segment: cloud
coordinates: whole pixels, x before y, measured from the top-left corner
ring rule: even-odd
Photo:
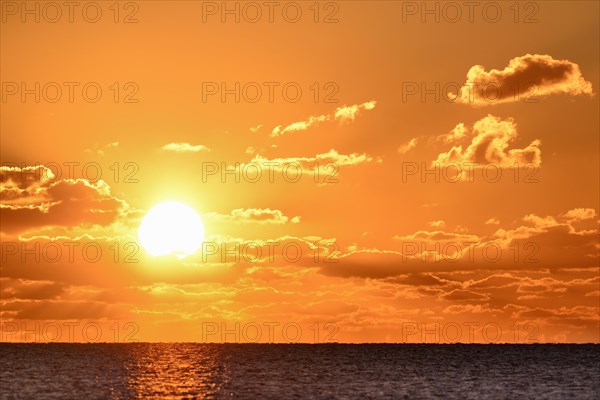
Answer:
[[[4,302],[2,313],[10,313],[11,317],[17,319],[44,320],[65,320],[95,318],[106,318],[121,319],[132,314],[123,306],[110,304],[102,302],[78,301],[52,300],[43,300],[35,301],[18,299]]]
[[[521,252],[519,258],[526,262],[531,262],[535,265],[553,270],[571,268],[591,268],[598,265],[599,250],[597,242],[598,229],[586,230],[578,230],[568,221],[561,222],[551,216],[543,217],[533,214],[522,217],[523,225],[510,229],[499,228],[489,239],[498,241],[508,248],[518,248]]]
[[[334,115],[334,119],[342,121],[342,122],[347,121],[353,121],[360,112],[362,110],[370,110],[374,109],[376,105],[376,101],[373,100],[365,103],[349,106],[344,106],[337,108]]]
[[[485,306],[480,304],[475,305],[465,304],[466,305],[461,304],[457,304],[449,306],[442,311],[443,314],[458,314],[462,315],[467,314],[479,314],[490,313],[495,311]]]
[[[358,332],[356,337],[340,336],[341,341],[367,341],[363,333],[374,330],[401,332],[403,322],[427,323],[436,322],[461,324],[465,321],[496,321],[504,328],[514,323],[516,312],[521,323],[535,317],[541,323],[552,322],[582,326],[582,333],[596,338],[597,322],[588,316],[598,312],[597,297],[584,296],[598,289],[598,278],[561,281],[549,278],[544,264],[533,266],[543,278],[535,279],[527,269],[520,277],[513,260],[514,252],[508,250],[509,262],[484,265],[479,259],[469,263],[460,261],[446,267],[441,263],[404,263],[397,252],[359,252],[330,258],[331,263],[323,264],[315,260],[315,254],[332,254],[322,238],[297,238],[286,236],[268,241],[227,238],[223,240],[221,253],[208,258],[220,263],[216,266],[200,262],[201,254],[190,257],[185,264],[178,260],[165,260],[163,268],[148,268],[148,260],[141,259],[139,264],[112,263],[114,241],[98,242],[104,253],[103,262],[50,263],[33,263],[32,256],[27,256],[27,264],[11,262],[2,266],[2,288],[8,290],[9,301],[3,305],[3,320],[25,321],[30,319],[133,318],[140,327],[140,335],[151,331],[150,326],[166,326],[168,335],[176,331],[186,332],[203,320],[231,322],[268,321],[324,322],[335,321],[344,330],[339,333]],[[442,232],[422,232],[401,236],[427,240],[462,240],[464,235]],[[574,309],[580,313],[562,312],[560,293],[564,294],[564,288],[575,291],[568,301],[594,307]],[[257,246],[262,248],[262,258],[254,262],[232,262],[234,250],[246,258],[258,252]],[[535,229],[533,222],[525,222],[531,236],[551,227]],[[225,215],[251,216],[256,213],[243,210]],[[282,247],[292,243],[287,259],[282,257]],[[339,274],[321,274],[326,268],[339,270]],[[289,261],[297,254],[296,247],[303,256],[297,262]],[[527,311],[542,309],[548,311],[529,316]],[[176,340],[175,336],[162,336],[153,340]],[[572,236],[576,235],[563,228],[561,234]],[[382,340],[385,336],[373,333],[373,339]],[[556,237],[550,243],[561,243],[564,238]],[[250,245],[250,252],[242,251],[244,243]],[[382,261],[389,273],[376,274],[382,271]],[[573,246],[572,253],[581,251],[580,246]],[[268,260],[267,254],[275,254],[275,260]],[[81,251],[75,251],[77,259],[84,255]],[[480,244],[489,239],[477,236]],[[191,340],[188,335],[178,339]],[[511,272],[496,272],[508,268]],[[86,242],[82,239],[78,249]]]
[[[251,133],[257,133],[263,126],[264,125],[260,124],[254,127],[249,128],[249,129]]]
[[[596,210],[589,208],[576,208],[569,211],[562,216],[569,222],[573,222],[587,220],[591,219],[596,217]]]
[[[598,307],[575,306],[573,307],[558,307],[554,309],[534,307],[534,308],[524,307],[513,313],[514,318],[521,319],[532,319],[546,322],[551,324],[584,325],[590,322],[594,322],[597,327],[599,317],[598,314]]]
[[[567,60],[555,60],[550,55],[528,54],[510,60],[508,66],[502,70],[492,69],[488,73],[482,65],[474,65],[467,73],[467,80],[456,97],[456,101],[477,106],[510,102],[530,98],[531,96],[542,97],[560,93],[574,96],[583,94],[592,95],[592,84],[585,80],[578,65]]]
[[[93,149],[85,149],[86,154],[87,153],[95,153],[100,156],[101,156],[105,155],[105,151],[109,149],[111,149],[119,147],[119,142],[113,142],[99,148],[98,144],[94,144]]]
[[[46,200],[43,188],[51,182],[55,177],[50,169],[42,165],[35,165],[37,166],[13,167],[4,166],[0,167],[0,191],[2,204],[7,205],[15,205],[22,204],[30,206],[37,205]]]
[[[300,177],[304,174],[313,178],[322,177],[321,181],[324,183],[333,183],[332,178],[338,175],[340,166],[353,166],[361,164],[374,163],[380,163],[383,161],[379,158],[375,158],[365,153],[361,154],[356,153],[346,154],[340,154],[334,148],[325,153],[318,154],[313,157],[293,157],[269,159],[257,154],[252,159],[249,163],[242,164],[237,167],[242,169],[253,167],[262,171],[285,171],[290,174],[291,179],[295,179],[292,177]]]
[[[201,152],[207,152],[212,150],[203,145],[192,145],[188,143],[184,142],[179,143],[170,143],[163,146],[162,149],[166,151],[170,151],[179,153],[194,152],[192,153]]]
[[[491,235],[444,231],[440,228],[403,232],[395,238],[424,246],[412,254],[394,240],[391,250],[363,249],[330,238],[281,236],[268,241],[225,237],[216,240],[221,249],[203,262],[201,252],[184,260],[150,259],[141,248],[133,255],[139,262],[126,264],[124,257],[130,255],[123,241],[112,238],[56,237],[59,228],[51,226],[52,238],[29,233],[27,239],[13,239],[30,250],[37,244],[52,251],[57,246],[64,250],[59,262],[50,261],[51,253],[37,262],[34,255],[21,252],[7,256],[8,262],[1,265],[2,321],[96,318],[100,319],[135,318],[142,335],[165,327],[161,337],[138,337],[147,340],[193,340],[185,334],[201,321],[261,321],[336,322],[343,330],[341,340],[346,341],[367,341],[370,337],[361,333],[374,330],[401,332],[403,322],[441,322],[482,321],[482,316],[501,323],[503,328],[510,326],[512,314],[539,319],[540,323],[554,322],[582,327],[581,336],[568,336],[575,339],[597,337],[597,319],[591,319],[592,312],[598,313],[596,267],[598,262],[597,231],[576,230],[574,225],[596,226],[594,209],[577,208],[550,216],[529,214]],[[81,182],[72,187],[72,182],[51,178],[44,167],[35,167],[22,174],[20,170],[8,170],[2,176],[2,188],[12,190],[12,205],[47,205],[47,213],[55,212],[53,203],[91,197],[86,208],[98,208],[94,201],[111,196],[109,188],[100,184],[94,191]],[[246,234],[268,229],[284,230],[298,220],[280,210],[267,208],[240,208],[214,217],[240,224]],[[477,251],[471,260],[467,254],[452,262],[431,262],[436,243],[451,250],[452,243],[472,242],[477,246],[493,242],[501,246],[504,256],[496,262],[485,261]],[[354,165],[377,161],[365,155],[343,155],[332,150],[324,155],[290,158],[308,169],[311,161],[336,159]],[[514,262],[517,247],[522,258],[530,254],[523,244],[535,242],[540,248],[534,255],[540,262],[525,265]],[[578,273],[577,279],[567,278],[563,268],[587,267],[588,271]],[[102,256],[98,262],[91,261],[95,248],[100,248]],[[67,244],[77,242],[71,263]],[[89,231],[87,215],[77,230]],[[120,247],[119,262],[115,261],[115,243]],[[387,336],[373,333],[373,339],[381,340]],[[442,250],[442,254],[452,257],[452,252]],[[589,308],[572,308],[580,304]],[[402,340],[400,336],[388,340]]]
[[[466,234],[462,233],[456,233],[441,231],[428,231],[420,230],[412,234],[401,236],[397,235],[392,238],[395,240],[408,241],[406,240],[428,242],[445,243],[462,241],[463,242],[471,242],[478,241],[479,237],[475,235]]]
[[[489,297],[485,295],[475,292],[467,290],[458,290],[453,290],[453,291],[442,296],[445,300],[464,301],[484,301],[489,299]]]
[[[488,289],[486,290],[503,288],[516,285],[520,282],[519,278],[515,277],[508,273],[501,274],[493,274],[485,277],[485,278],[477,280],[469,280],[464,283],[465,287],[475,290],[478,289]]]
[[[500,221],[496,218],[490,218],[484,223],[487,225],[499,225],[500,223]]]
[[[386,280],[386,282],[390,282],[399,283],[404,285],[419,286],[444,286],[448,284],[448,282],[432,274],[428,274],[414,273],[392,278]]]
[[[102,180],[93,183],[85,179],[70,179],[56,180],[50,170],[43,166],[18,168],[14,167],[0,167],[1,177],[0,193],[2,200],[0,205],[1,227],[1,232],[22,232],[32,228],[48,226],[72,226],[82,224],[109,224],[120,216],[128,212],[129,208],[127,203],[111,195],[109,186]]]
[[[449,133],[438,136],[437,139],[443,141],[447,143],[452,143],[461,140],[467,136],[467,129],[463,123],[458,123]]]
[[[23,279],[15,280],[7,278],[1,278],[0,281],[1,282],[0,297],[4,300],[23,299],[34,300],[49,299],[57,297],[65,292],[65,286],[56,282],[48,281],[27,280]]]
[[[296,223],[300,223],[300,216],[291,217],[285,216],[282,211],[278,210],[249,208],[250,209],[244,209],[240,208],[232,210],[229,214],[208,213],[203,216],[208,220],[214,220],[229,221],[239,223],[250,223],[275,224]]]
[[[479,270],[509,271],[530,269],[555,271],[567,268],[591,268],[597,264],[599,258],[597,240],[598,230],[578,230],[567,222],[559,222],[555,217],[542,217],[532,214],[523,216],[521,225],[509,229],[501,227],[491,235],[482,235],[443,231],[439,230],[431,231],[420,230],[410,234],[397,235],[392,238],[399,244],[389,249],[366,249],[358,250],[354,246],[350,251],[336,255],[336,263],[321,266],[323,274],[333,276],[373,278],[382,278],[417,272],[453,272]]]
[[[512,119],[503,120],[492,115],[488,115],[474,124],[472,130],[473,138],[470,144],[464,150],[462,145],[454,146],[447,152],[439,154],[433,165],[444,166],[452,163],[468,165],[470,163],[475,164],[474,167],[481,167],[486,165],[493,164],[501,168],[523,167],[532,164],[539,166],[541,162],[540,140],[534,140],[527,147],[520,149],[507,149],[511,144],[516,141],[518,136],[516,126]]]
[[[418,138],[412,138],[406,143],[402,145],[398,148],[398,153],[401,154],[405,154],[409,151],[415,148],[418,142]]]
[[[441,220],[435,220],[437,221],[432,221],[428,224],[432,227],[444,227],[445,225],[445,221]]]
[[[281,136],[290,132],[303,131],[319,123],[332,120],[343,122],[348,122],[353,121],[362,110],[370,110],[374,109],[376,105],[376,101],[373,100],[365,103],[355,105],[338,107],[334,113],[334,114],[314,116],[310,116],[305,120],[292,123],[284,127],[281,125],[277,126],[272,130],[271,135],[273,137]]]
[[[551,216],[541,217],[537,215],[533,214],[528,214],[521,219],[530,224],[537,229],[539,228],[543,229],[544,228],[556,226],[558,225],[556,218]]]
[[[271,136],[281,136],[287,133],[295,131],[301,131],[306,130],[310,127],[320,122],[324,121],[329,120],[329,116],[325,115],[321,115],[319,116],[311,116],[306,120],[297,122],[290,124],[283,128],[280,126],[275,127],[272,132]]]

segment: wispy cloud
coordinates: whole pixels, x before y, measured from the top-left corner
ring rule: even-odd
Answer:
[[[207,152],[212,150],[203,145],[193,145],[189,143],[183,142],[178,143],[170,143],[163,146],[162,149],[166,151],[170,151],[179,153],[194,152],[192,153],[201,152]]]
[[[310,116],[305,120],[292,123],[285,126],[279,125],[272,130],[271,135],[273,137],[281,136],[287,133],[297,131],[303,131],[319,123],[332,120],[343,122],[347,122],[354,121],[358,114],[363,110],[370,110],[374,109],[376,105],[376,101],[363,102],[365,103],[355,105],[338,107],[333,114],[327,114],[316,116]]]
[[[85,149],[86,154],[87,153],[94,153],[100,156],[101,156],[105,155],[106,151],[110,149],[114,149],[118,147],[119,147],[119,142],[113,142],[104,146],[100,146],[96,144],[91,148]]]
[[[417,138],[412,138],[406,143],[402,145],[398,148],[398,153],[401,154],[405,154],[409,151],[415,148],[417,144],[419,139]]]
[[[254,127],[249,128],[250,132],[255,133],[257,133],[263,126],[264,125],[260,124]]]
[[[273,224],[298,223],[300,222],[300,216],[289,217],[283,214],[283,212],[277,209],[273,210],[269,208],[263,209],[252,208],[246,209],[239,208],[233,210],[228,214],[208,213],[203,216],[208,220],[226,221],[238,223],[250,223]]]

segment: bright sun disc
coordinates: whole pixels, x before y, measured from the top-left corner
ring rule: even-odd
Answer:
[[[161,256],[173,254],[181,258],[196,252],[203,242],[204,236],[204,226],[198,214],[190,207],[184,204],[175,202],[165,202],[155,206],[144,216],[138,231],[138,236],[141,244],[147,252],[153,256]]]

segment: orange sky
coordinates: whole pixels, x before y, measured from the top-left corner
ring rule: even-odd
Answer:
[[[51,340],[60,327],[62,341],[93,339],[96,325],[104,340],[176,341],[252,341],[258,329],[261,341],[420,342],[599,342],[599,85],[599,4],[594,1],[505,2],[479,2],[470,22],[467,7],[453,23],[455,12],[444,3],[428,2],[435,15],[426,13],[417,2],[372,1],[281,2],[272,10],[258,1],[261,18],[252,23],[256,9],[239,2],[240,21],[224,11],[222,2],[160,1],[121,2],[117,11],[110,2],[99,2],[100,14],[85,1],[70,12],[41,2],[2,2],[1,45],[1,285],[1,341]],[[206,227],[206,242],[233,252],[203,250],[184,259],[151,257],[137,245],[137,228],[146,210],[166,199],[184,202],[198,211]],[[224,166],[236,167],[239,173],[221,175]]]

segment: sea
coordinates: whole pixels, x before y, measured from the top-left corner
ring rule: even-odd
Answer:
[[[31,343],[19,344],[1,343],[0,348],[0,399],[211,399],[215,398],[250,399],[600,399],[600,345],[542,344],[503,345],[451,344],[204,344],[185,343],[37,344]]]

